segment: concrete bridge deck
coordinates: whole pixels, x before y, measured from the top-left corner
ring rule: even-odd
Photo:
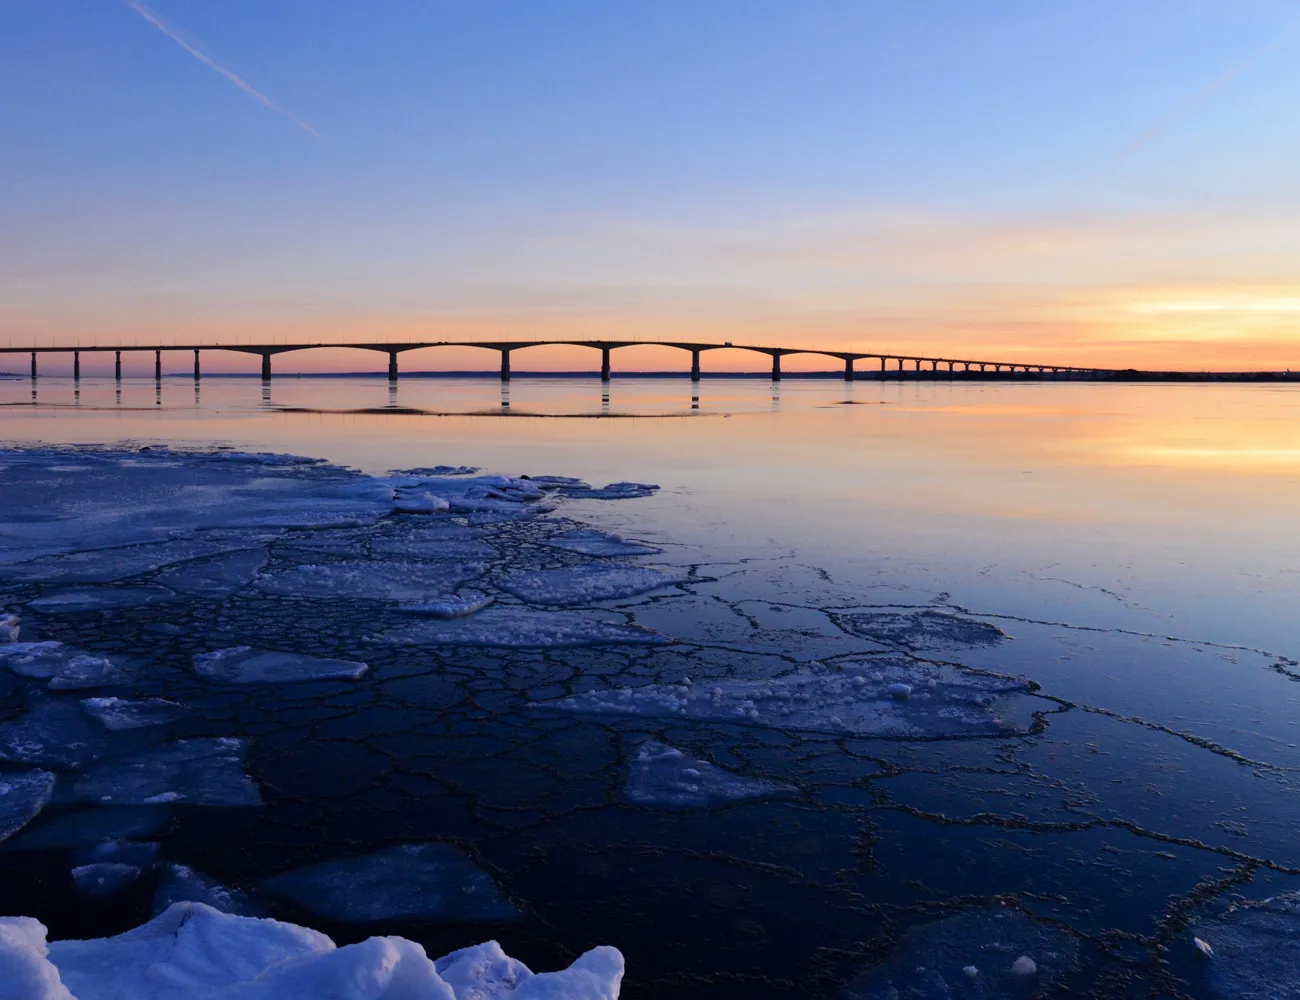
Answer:
[[[855,379],[857,361],[879,361],[879,377],[901,377],[926,371],[939,378],[944,373],[969,375],[1015,373],[1081,377],[1095,377],[1114,373],[1115,369],[912,355],[889,352],[854,352],[724,343],[628,340],[523,340],[515,341],[341,342],[290,344],[229,344],[216,342],[192,345],[113,345],[25,347],[0,347],[0,354],[30,354],[31,378],[38,378],[38,356],[49,354],[72,354],[74,377],[79,378],[82,353],[114,353],[116,378],[121,378],[121,358],[124,353],[154,353],[156,379],[162,378],[162,352],[193,352],[193,378],[201,378],[200,352],[223,351],[260,355],[262,380],[273,378],[272,358],[279,354],[304,350],[349,348],[379,352],[388,355],[388,379],[395,382],[399,377],[398,356],[404,352],[436,347],[470,347],[499,352],[501,381],[511,380],[511,353],[539,346],[575,346],[601,351],[601,380],[611,379],[611,352],[622,347],[647,346],[669,347],[691,353],[690,377],[697,382],[701,376],[700,355],[706,351],[732,349],[770,356],[772,380],[782,379],[781,359],[788,355],[809,354],[837,359],[843,363],[845,380]]]

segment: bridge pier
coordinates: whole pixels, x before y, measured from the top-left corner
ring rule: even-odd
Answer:
[[[195,382],[199,382],[201,378],[200,357],[200,351],[196,347],[193,352],[193,378]]]
[[[883,356],[879,359],[880,371],[880,379],[883,380],[886,376],[886,360]]]
[[[388,351],[388,370],[387,375],[389,383],[398,381],[399,374],[398,365],[398,351]]]
[[[155,350],[155,381],[160,381],[162,377],[161,354],[161,350]]]
[[[604,382],[610,382],[610,356],[611,350],[607,346],[600,349],[602,355],[601,368],[601,380]]]
[[[73,351],[74,357],[73,374],[74,380],[79,381],[81,376],[80,371],[80,351]]]
[[[850,358],[843,359],[845,363],[844,380],[847,381],[853,381],[855,377],[854,368],[854,359]]]
[[[510,350],[504,348],[500,350],[501,355],[500,376],[501,382],[505,383],[511,381]]]
[[[697,348],[690,351],[692,357],[690,379],[694,382],[700,381],[700,352]]]
[[[30,357],[30,376],[33,381],[38,377],[37,352],[32,351]]]
[[[263,353],[261,356],[261,380],[264,382],[270,382],[272,378],[272,366],[270,353]]]
[[[122,377],[121,356],[122,351],[118,350],[115,353],[115,380],[120,382]]]
[[[780,359],[780,354],[773,353],[772,358],[772,363],[771,380],[775,382],[780,381],[782,377]]]

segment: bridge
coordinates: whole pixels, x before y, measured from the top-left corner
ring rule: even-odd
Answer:
[[[81,354],[115,354],[115,378],[121,379],[123,353],[154,353],[155,379],[162,379],[162,352],[193,352],[193,379],[201,379],[200,352],[225,351],[261,356],[261,377],[265,382],[273,378],[272,358],[280,354],[302,350],[350,348],[381,352],[388,356],[388,380],[398,381],[400,353],[435,347],[470,347],[499,352],[501,381],[511,380],[511,355],[515,352],[542,346],[577,346],[601,352],[601,380],[611,379],[611,354],[616,349],[635,346],[658,346],[678,349],[691,354],[690,378],[697,382],[701,376],[701,353],[732,348],[770,356],[772,380],[778,381],[782,378],[781,358],[802,353],[837,359],[844,364],[844,380],[851,381],[857,377],[856,362],[864,361],[879,362],[878,378],[967,377],[1001,373],[1073,378],[1088,378],[1113,374],[1114,369],[923,356],[892,353],[856,352],[720,343],[671,342],[643,340],[525,340],[509,341],[346,342],[287,344],[255,344],[141,345],[18,347],[0,347],[0,354],[29,354],[31,378],[38,378],[38,356],[54,354],[72,355],[74,378],[80,378]]]

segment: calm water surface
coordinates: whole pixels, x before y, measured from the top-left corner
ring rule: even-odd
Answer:
[[[666,684],[687,675],[743,677],[865,649],[1030,678],[1038,687],[1011,732],[993,738],[881,739],[685,721],[575,717],[540,722],[519,701],[537,657],[449,653],[448,670],[478,672],[453,698],[435,684],[374,688],[369,708],[284,733],[267,724],[274,712],[229,708],[265,750],[254,771],[270,792],[265,810],[211,810],[179,818],[163,852],[241,887],[293,863],[403,840],[451,839],[469,848],[525,911],[524,920],[485,928],[458,924],[322,927],[339,939],[400,932],[440,951],[491,935],[535,967],[551,967],[595,943],[614,943],[628,955],[627,997],[875,996],[861,974],[907,943],[906,929],[995,907],[1029,914],[1079,948],[1061,986],[1077,996],[1209,995],[1189,937],[1201,908],[1227,892],[1255,898],[1298,887],[1299,644],[1293,624],[1300,580],[1300,399],[1292,387],[831,382],[518,379],[505,390],[491,381],[283,378],[266,387],[250,379],[80,380],[0,380],[0,439],[7,442],[216,444],[317,456],[370,473],[435,464],[480,466],[484,471],[659,483],[658,494],[638,500],[569,502],[561,514],[664,547],[659,561],[693,569],[701,581],[679,596],[634,600],[637,620],[687,644],[648,661],[598,649],[546,656],[577,675],[618,672]],[[796,791],[788,797],[685,812],[631,806],[621,796],[628,748],[648,736]],[[148,892],[90,905],[70,893],[64,858],[50,856],[36,873],[10,855],[0,907],[41,917],[59,935],[117,932],[149,916]],[[146,633],[86,621],[48,624],[42,637],[149,644]],[[930,620],[983,622],[1007,634],[1002,642],[925,632]],[[397,659],[375,668],[379,681],[406,677]],[[411,717],[438,722],[438,732],[411,729]],[[272,906],[275,915],[322,923]]]

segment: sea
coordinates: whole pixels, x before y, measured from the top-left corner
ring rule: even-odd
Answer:
[[[438,954],[491,938],[535,970],[560,968],[596,944],[624,953],[624,998],[1300,997],[1300,513],[1300,390],[1290,385],[679,378],[420,378],[334,377],[106,379],[0,378],[0,607],[21,617],[21,641],[59,642],[121,665],[128,677],[98,688],[43,692],[16,676],[1,690],[0,757],[8,774],[39,765],[58,777],[50,802],[0,849],[0,911],[39,918],[54,939],[123,933],[197,880],[235,909],[313,926],[341,943],[397,933]],[[152,516],[171,531],[221,487],[221,535],[260,555],[236,583],[113,607],[66,598],[69,589],[161,594],[177,564],[68,573],[75,552],[138,552]],[[364,675],[284,683],[229,683],[195,670],[196,657],[239,646],[367,664]],[[418,499],[361,520],[244,521],[238,513],[278,489],[311,505],[324,487]],[[349,862],[428,843],[455,848],[442,885],[414,860],[409,882],[430,898],[348,907],[384,879]],[[66,706],[106,697],[168,701],[177,716],[122,732],[79,729],[79,754],[59,752]],[[106,839],[146,857],[121,885],[89,887],[73,875]],[[201,762],[158,757],[169,747],[226,739],[244,783]],[[412,604],[453,593],[496,602],[462,618],[421,617]],[[66,525],[77,544],[25,549],[30,523]],[[168,788],[130,798],[141,773]],[[289,878],[326,870],[333,885]]]

